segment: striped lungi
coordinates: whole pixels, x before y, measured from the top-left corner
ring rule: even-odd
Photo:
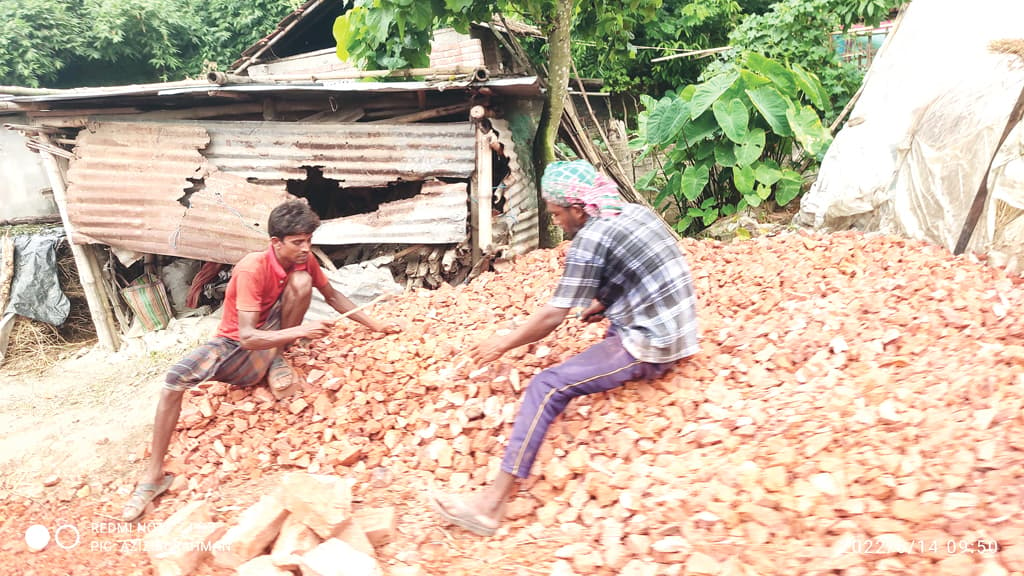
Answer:
[[[214,380],[242,387],[251,386],[260,383],[278,353],[277,348],[261,350],[249,350],[241,348],[239,342],[225,337],[216,337],[195,349],[187,356],[171,367],[166,375],[164,387],[169,390],[182,391],[192,388],[207,380]],[[266,321],[259,329],[263,330],[277,330],[280,324],[281,303],[279,299],[271,309]]]

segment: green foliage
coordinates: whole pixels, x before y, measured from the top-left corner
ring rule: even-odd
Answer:
[[[0,34],[0,83],[37,87],[43,82],[53,79],[63,67],[65,62],[63,55],[74,50],[81,41],[80,23],[66,3],[46,0],[0,0],[0,21],[4,22],[3,30]]]
[[[610,43],[602,39],[595,42],[573,42],[573,56],[582,76],[602,79],[607,90],[615,92],[630,91],[660,94],[679,85],[696,79],[700,74],[703,62],[693,58],[680,58],[654,63],[652,59],[673,54],[681,50],[696,50],[724,46],[728,41],[728,33],[739,21],[742,15],[740,4],[735,0],[696,0],[691,2],[665,2],[655,11],[653,19],[633,28],[629,37],[614,36],[615,41]],[[621,34],[622,30],[613,28],[609,32]]]
[[[903,0],[781,0],[764,13],[748,16],[730,33],[730,44],[742,52],[757,52],[786,63],[796,75],[794,81],[805,86],[807,71],[814,71],[821,80],[822,91],[811,98],[811,102],[828,116],[842,108],[861,84],[863,74],[855,65],[841,62],[832,43],[832,34],[857,23],[875,26],[901,4]]]
[[[248,0],[242,3],[235,0],[186,0],[185,11],[195,14],[201,28],[194,31],[196,49],[188,54],[184,69],[185,74],[195,74],[202,71],[211,63],[216,64],[218,69],[224,70],[241,55],[243,51],[274,30],[279,22],[302,4],[302,0]]]
[[[425,67],[429,62],[429,46],[433,29],[440,24],[449,24],[460,31],[466,31],[471,21],[490,21],[493,5],[475,0],[359,0],[354,7],[335,21],[333,31],[337,46],[338,57],[365,69],[396,69]],[[551,3],[542,1],[537,3],[546,5]]]
[[[802,178],[796,162],[819,162],[831,141],[830,132],[822,125],[819,113],[823,88],[819,79],[808,71],[794,69],[762,55],[749,53],[741,61],[742,68],[731,67],[697,85],[688,86],[677,94],[670,94],[659,100],[641,97],[645,109],[640,118],[639,138],[633,146],[647,153],[658,152],[668,159],[660,171],[654,171],[638,183],[638,187],[654,193],[656,206],[664,212],[675,211],[679,216],[675,226],[682,233],[692,233],[711,225],[719,218],[767,201],[783,206],[794,200],[801,192]]]
[[[50,2],[38,0],[0,0],[0,16],[6,24],[0,34],[0,83],[32,86],[47,85],[56,87],[147,82],[198,75],[212,62],[224,67],[238,57],[243,50],[271,31],[281,19],[296,7],[300,0],[255,0],[243,3],[226,0],[81,0]]]
[[[874,27],[887,18],[907,0],[843,0],[834,2],[834,10],[839,17],[843,27],[848,28],[855,24],[863,24],[870,27]]]
[[[76,54],[90,60],[127,62],[140,61],[148,63],[159,76],[165,79],[183,69],[184,65],[183,54],[195,48],[191,32],[201,27],[201,23],[195,15],[181,10],[181,4],[175,0],[83,0],[80,15],[89,25],[89,42],[83,42]]]

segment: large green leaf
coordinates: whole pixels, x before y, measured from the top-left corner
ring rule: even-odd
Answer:
[[[350,56],[349,48],[352,37],[352,32],[355,28],[354,23],[350,21],[359,18],[360,12],[366,9],[359,7],[355,7],[344,14],[336,18],[333,27],[332,32],[336,42],[336,55],[342,62],[347,62]]]
[[[828,103],[829,99],[818,77],[797,64],[792,66],[797,86],[819,110],[825,110],[826,103]]]
[[[725,167],[733,167],[736,163],[735,147],[734,144],[728,141],[722,140],[717,143],[714,150],[715,161],[719,165]]]
[[[690,201],[694,201],[700,196],[708,182],[710,172],[709,167],[705,164],[688,166],[684,172],[681,180],[680,187],[681,192],[686,199]]]
[[[798,109],[787,109],[787,119],[798,142],[811,154],[816,157],[821,157],[831,141],[831,136],[822,124],[818,115],[811,107],[805,105]]]
[[[723,131],[729,139],[736,143],[743,143],[747,135],[749,119],[749,113],[746,105],[740,99],[733,99],[727,102],[719,100],[714,103],[712,107],[713,113]]]
[[[792,102],[771,86],[763,86],[746,92],[754,105],[777,135],[785,137],[793,135],[786,114],[788,109],[792,107]]]
[[[697,86],[690,101],[691,106],[690,111],[690,119],[696,119],[706,112],[720,96],[734,84],[739,77],[738,72],[731,71],[726,73],[718,75],[703,83]]]
[[[738,166],[733,168],[733,179],[737,190],[745,196],[752,193],[754,189],[755,177],[754,169],[750,166]]]
[[[712,135],[720,128],[712,112],[707,112],[695,120],[684,123],[682,134],[683,139],[680,143],[687,147],[695,146]]]
[[[782,171],[765,163],[759,163],[755,168],[755,177],[757,181],[767,186],[772,186],[781,179],[783,174]]]
[[[650,143],[663,147],[676,140],[681,129],[688,119],[688,113],[689,103],[679,99],[665,100],[663,99],[651,114],[648,120],[647,127],[648,139]]]
[[[746,55],[746,64],[749,69],[770,79],[775,87],[784,94],[792,98],[796,98],[797,94],[796,89],[797,87],[793,72],[778,62],[757,53],[751,52]]]
[[[736,163],[741,166],[750,166],[760,158],[764,150],[766,143],[766,135],[763,129],[757,128],[748,132],[747,138],[743,143],[736,146]]]
[[[696,146],[690,149],[693,163],[703,163],[705,160],[712,161],[717,144],[716,140],[705,140]]]
[[[778,181],[775,192],[775,201],[780,206],[784,206],[795,198],[800,194],[802,185],[802,179],[800,174],[794,170],[785,169],[783,171],[782,178]]]

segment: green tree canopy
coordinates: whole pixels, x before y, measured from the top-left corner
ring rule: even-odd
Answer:
[[[297,7],[299,0],[252,0],[248,2],[221,0],[73,0],[54,2],[39,0],[0,0],[0,16],[6,24],[0,31],[0,83],[14,85],[64,87],[119,84],[177,79],[200,74],[210,61],[224,68],[246,48],[271,31],[282,18]]]

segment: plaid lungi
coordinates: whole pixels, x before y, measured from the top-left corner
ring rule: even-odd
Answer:
[[[192,388],[207,380],[214,380],[243,387],[256,385],[263,379],[278,352],[276,348],[261,350],[250,350],[242,349],[239,342],[225,337],[216,337],[195,349],[188,355],[170,368],[165,378],[164,388],[174,391],[182,391]],[[279,299],[271,309],[266,321],[259,329],[263,330],[277,330],[280,325],[281,302]]]

